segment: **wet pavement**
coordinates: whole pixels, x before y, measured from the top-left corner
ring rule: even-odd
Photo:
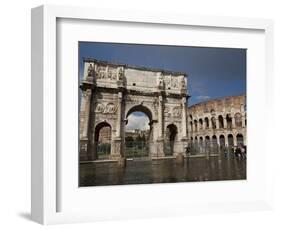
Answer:
[[[116,162],[109,162],[87,163],[80,164],[80,179],[79,183],[81,186],[119,185],[132,184],[170,183],[179,182],[205,181],[228,180],[237,180],[246,179],[246,160],[239,159],[231,157],[227,158],[221,157],[212,157],[208,159],[201,157],[195,157],[188,160],[186,158],[182,164],[177,164],[175,159],[149,160],[143,161],[139,160],[127,161],[127,166],[124,168],[119,168]]]

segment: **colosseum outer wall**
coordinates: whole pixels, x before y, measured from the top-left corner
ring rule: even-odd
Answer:
[[[245,145],[247,144],[246,127],[246,95],[240,96],[231,96],[222,98],[199,103],[191,106],[187,108],[188,119],[188,137],[190,145],[197,147],[198,151],[195,152],[200,152],[200,147],[208,145],[222,147],[226,147],[237,146],[241,144]]]

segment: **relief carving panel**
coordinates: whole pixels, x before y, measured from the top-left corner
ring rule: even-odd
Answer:
[[[117,108],[113,103],[109,103],[105,105],[101,103],[97,103],[95,111],[97,113],[102,113],[106,114],[110,113],[111,114],[116,112]]]
[[[181,117],[181,107],[177,106],[178,107],[174,107],[173,110],[173,116],[174,118],[178,118]]]

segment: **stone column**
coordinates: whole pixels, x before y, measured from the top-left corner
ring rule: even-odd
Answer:
[[[186,138],[187,136],[187,127],[186,118],[187,120],[186,111],[186,97],[183,97],[182,100],[182,138]]]
[[[193,120],[193,133],[197,133],[196,132],[195,126],[196,128],[195,123]]]
[[[216,129],[219,129],[219,120],[216,116]]]
[[[117,114],[116,129],[116,138],[120,138],[121,136],[121,130],[122,124],[121,126],[122,120],[122,95],[123,97],[122,92],[118,92],[117,107]]]
[[[114,150],[111,153],[111,159],[116,160],[120,160],[123,154],[122,155],[123,150],[122,137],[121,133],[122,129],[122,104],[123,96],[122,92],[118,92],[117,105],[117,111],[116,130],[116,135],[113,141],[113,146]]]
[[[227,128],[227,120],[225,116],[223,119],[224,130],[225,129]]]
[[[89,139],[88,134],[90,115],[91,97],[92,93],[91,89],[86,89],[86,90],[82,92],[82,98],[80,108],[80,160],[87,160],[91,159],[91,155],[89,145]]]
[[[225,137],[225,146],[228,147],[229,147],[228,138],[227,134]]]
[[[236,127],[235,122],[235,118],[236,117],[232,116],[232,128],[235,128]]]
[[[181,150],[184,155],[185,155],[186,149],[188,144],[187,131],[187,122],[186,105],[186,96],[183,96],[182,99],[182,141],[181,139],[182,145],[182,150]],[[178,154],[181,155],[181,153]]]
[[[205,136],[203,136],[202,148],[201,153],[205,153],[206,149],[206,143]]]
[[[206,122],[204,118],[203,120],[203,130],[207,129],[206,128]]]
[[[229,144],[228,139],[228,135],[225,135],[225,147],[227,148],[226,151],[228,155],[230,152]]]
[[[152,156],[155,157],[163,157],[165,156],[164,152],[164,148],[163,127],[163,99],[162,95],[159,95],[158,98],[158,123],[157,130],[155,129],[157,132],[157,140],[156,144],[157,148],[156,152],[154,152]]]
[[[247,145],[247,136],[245,131],[243,136],[244,144],[245,145]]]
[[[242,126],[243,128],[246,127],[245,120],[245,115],[244,115],[241,117],[242,121]]]
[[[91,100],[90,102],[91,94],[92,94],[91,89],[86,89],[88,90],[83,91],[83,95],[81,103],[81,107],[80,111],[83,118],[79,121],[83,124],[79,124],[83,127],[81,138],[87,138],[88,136],[89,118],[90,112],[90,108]]]
[[[159,94],[158,101],[159,105],[158,110],[158,125],[159,123],[158,130],[158,137],[159,139],[163,139],[163,97],[160,95]]]
[[[236,135],[233,134],[233,142],[234,146],[237,146],[237,139]]]

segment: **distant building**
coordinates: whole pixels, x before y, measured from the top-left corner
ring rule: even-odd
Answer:
[[[145,138],[143,139],[147,141],[149,140],[149,136],[150,130],[144,130],[136,129],[132,129],[130,130],[126,130],[125,134],[125,138],[130,136],[131,137],[135,140],[139,137]]]
[[[230,96],[222,98],[211,100],[193,105],[187,108],[188,120],[188,131],[189,143],[193,146],[200,152],[200,149],[205,149],[201,147],[210,145],[211,146],[226,147],[237,146],[241,144],[245,145],[247,144],[246,127],[247,123],[246,110],[246,96],[242,95],[243,96]]]

